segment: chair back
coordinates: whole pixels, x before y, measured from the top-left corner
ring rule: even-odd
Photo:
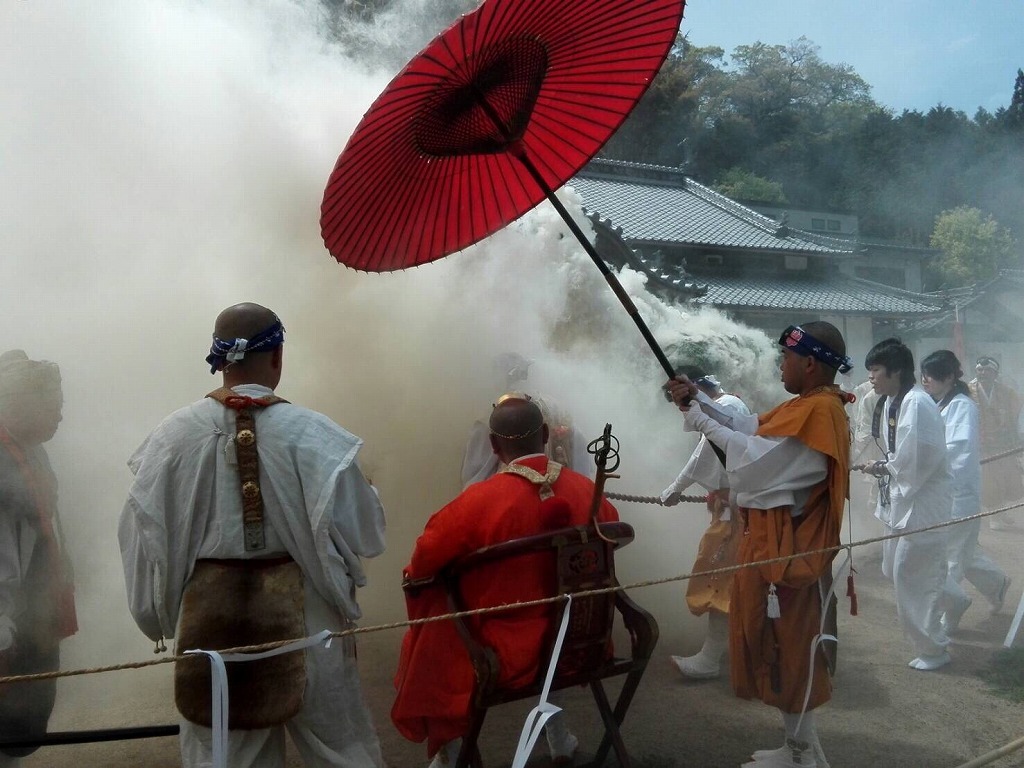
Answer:
[[[501,572],[500,563],[531,556],[537,566],[550,571],[550,590],[546,596],[579,593],[616,586],[613,551],[634,539],[633,528],[622,521],[600,524],[600,536],[592,525],[559,529],[482,548],[460,559],[445,569],[443,576],[448,588],[450,605],[455,611],[473,607],[465,605],[460,587],[461,578],[479,568],[494,573]],[[588,671],[598,671],[611,656],[612,646],[611,636],[616,602],[616,591],[597,595],[586,595],[573,599],[568,626],[557,669],[557,676],[572,676]],[[544,608],[550,624],[540,651],[539,679],[543,678],[554,647],[565,604],[557,600]],[[469,623],[461,622],[460,632],[474,658],[473,646],[479,647],[479,638],[475,637]]]

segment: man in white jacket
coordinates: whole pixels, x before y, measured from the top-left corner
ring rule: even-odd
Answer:
[[[913,354],[899,339],[891,338],[878,343],[868,353],[865,364],[875,391],[884,398],[876,413],[874,429],[886,453],[885,459],[856,467],[880,478],[876,517],[884,523],[887,534],[909,532],[951,519],[951,478],[946,450],[945,425],[934,400],[916,383]],[[909,664],[914,670],[935,670],[949,663],[948,638],[942,628],[940,602],[946,577],[948,530],[940,529],[884,541],[882,572],[894,581],[897,611],[905,634],[912,644],[917,655]]]
[[[238,304],[223,311],[217,319],[208,364],[223,376],[223,388],[169,416],[143,443],[128,462],[135,476],[120,522],[119,535],[131,613],[149,638],[178,637],[179,650],[224,648],[350,628],[361,615],[355,592],[366,580],[361,558],[379,555],[384,549],[384,512],[376,494],[355,463],[362,441],[319,413],[287,403],[273,395],[282,373],[284,327],[273,312],[256,304]],[[229,664],[230,702],[227,762],[233,768],[284,768],[286,726],[307,767],[358,768],[382,765],[379,744],[360,690],[353,637],[346,637],[299,653],[284,654],[265,661]],[[212,748],[209,712],[208,659],[197,656],[196,663],[176,664],[176,702],[182,714],[181,746],[183,766],[209,766]]]

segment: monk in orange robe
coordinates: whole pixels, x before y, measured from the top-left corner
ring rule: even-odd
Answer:
[[[726,468],[745,527],[737,561],[749,563],[838,546],[849,479],[849,427],[844,407],[849,397],[834,385],[835,374],[852,368],[841,333],[829,323],[814,322],[788,328],[779,340],[783,348],[781,375],[785,390],[797,396],[763,415],[747,417],[721,412],[683,376],[668,387],[685,415],[687,427],[701,432],[726,452]],[[828,765],[817,737],[813,710],[831,698],[830,662],[835,641],[814,642],[818,634],[834,634],[834,597],[830,594],[833,551],[778,563],[741,569],[734,578],[730,614],[730,654],[733,687],[740,698],[757,698],[782,711],[787,743],[780,749],[756,751],[744,768],[822,768]]]
[[[500,400],[490,418],[491,445],[504,466],[494,477],[469,486],[460,496],[432,516],[417,542],[405,578],[418,580],[434,576],[449,563],[484,546],[588,522],[595,488],[591,480],[548,459],[543,453],[549,430],[536,403],[514,397]],[[474,675],[471,661],[451,621],[415,625],[404,636],[396,679],[397,696],[391,718],[400,732],[412,741],[428,741],[428,756],[436,756],[433,765],[444,765],[458,755],[458,739],[468,730]],[[549,611],[543,606],[494,613],[474,620],[485,643],[494,648],[501,663],[501,681],[503,685],[529,684],[548,660],[539,657],[543,640],[550,628]],[[476,608],[553,596],[555,576],[549,557],[536,553],[510,565],[479,570],[461,581],[466,605]],[[430,584],[407,598],[410,619],[450,612],[442,588]],[[571,758],[577,744],[575,737],[561,729],[561,738],[552,737],[561,715],[548,723],[548,740],[554,758]],[[601,522],[618,520],[617,512],[607,500],[602,500],[598,515]]]

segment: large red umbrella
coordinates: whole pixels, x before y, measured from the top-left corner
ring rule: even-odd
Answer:
[[[648,87],[677,36],[685,0],[488,0],[435,39],[398,74],[366,113],[337,162],[327,186],[321,212],[322,236],[333,257],[347,266],[367,271],[391,271],[427,263],[465,248],[512,222],[546,198],[553,204],[605,276],[670,377],[675,373],[622,287],[553,193],[579,170],[613,134]]]

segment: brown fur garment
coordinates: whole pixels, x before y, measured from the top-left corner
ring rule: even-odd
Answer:
[[[299,566],[293,562],[249,560],[223,561],[199,560],[184,592],[177,638],[177,653],[193,649],[215,650],[304,637],[303,582]],[[253,662],[226,662],[229,691],[229,730],[245,730],[265,728],[281,724],[295,715],[301,708],[305,683],[305,660],[303,651],[296,651]],[[211,661],[201,654],[195,658],[177,662],[175,672],[175,701],[180,712],[190,722],[211,727]]]

